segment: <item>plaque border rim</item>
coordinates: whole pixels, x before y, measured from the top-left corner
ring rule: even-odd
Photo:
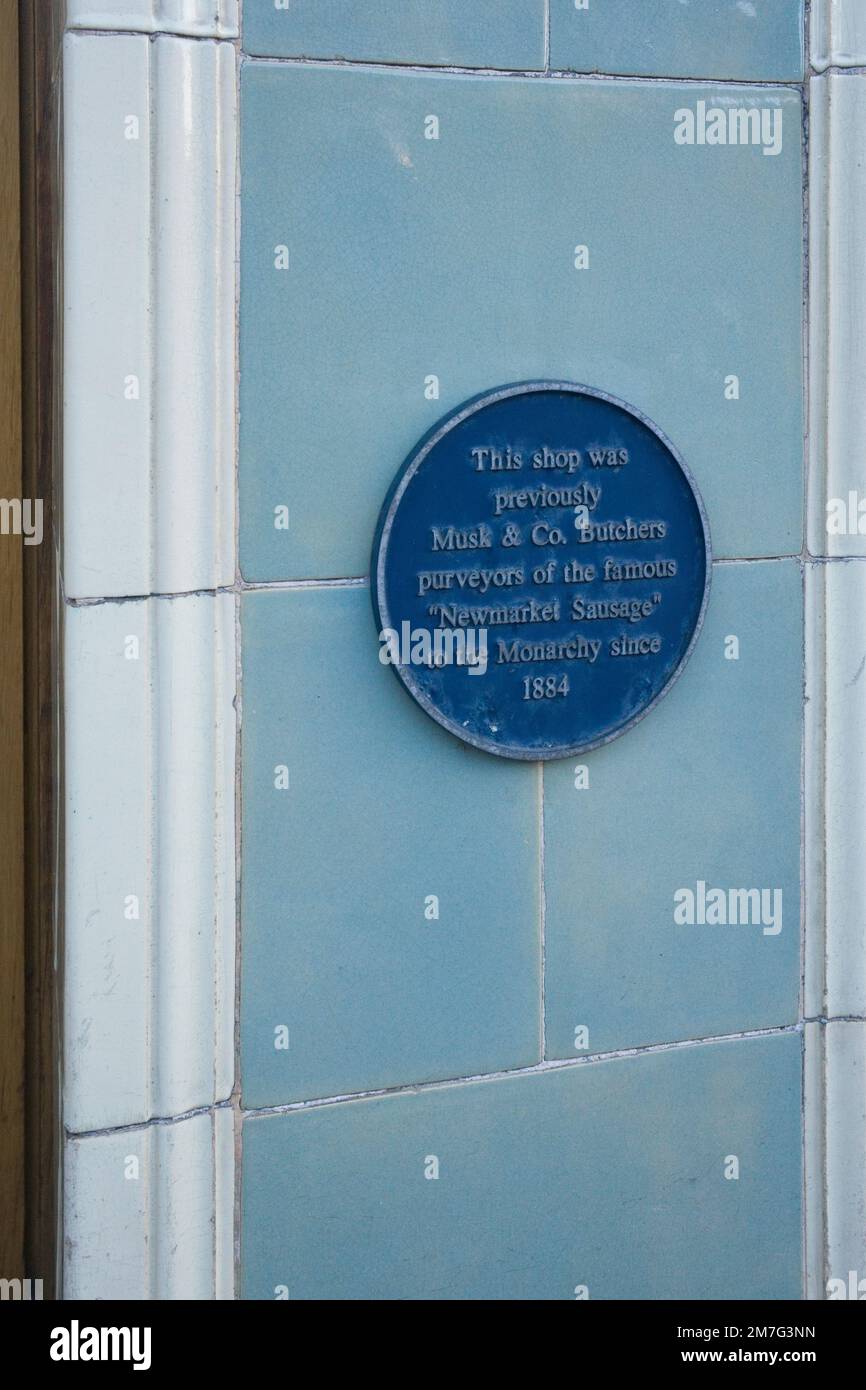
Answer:
[[[499,757],[521,762],[543,762],[560,760],[597,749],[620,737],[647,716],[671,690],[691,657],[703,627],[711,589],[713,558],[710,526],[703,499],[691,469],[665,433],[648,415],[615,395],[581,383],[542,379],[514,383],[471,397],[441,419],[421,438],[398,470],[383,503],[374,536],[371,571],[371,597],[378,631],[393,627],[384,594],[384,567],[394,516],[405,490],[428,455],[452,429],[485,407],[516,396],[552,391],[589,396],[620,408],[654,433],[680,467],[695,500],[704,535],[705,579],[701,603],[689,643],[665,684],[647,705],[619,727],[591,741],[546,750],[505,747],[484,736],[470,733],[443,713],[411,679],[412,668],[396,662],[389,663],[401,685],[426,714],[463,743]]]

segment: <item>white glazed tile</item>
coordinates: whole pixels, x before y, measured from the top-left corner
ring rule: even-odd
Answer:
[[[807,652],[807,797],[806,801],[807,903],[806,1016],[866,1016],[866,796],[866,562],[859,560],[810,564],[807,570],[808,647]]]
[[[843,1280],[848,1291],[852,1271],[866,1294],[866,1021],[837,1021],[826,1025],[825,1048],[827,1212],[827,1280]]]
[[[804,983],[803,1006],[806,1018],[823,1016],[825,1005],[826,962],[825,958],[827,885],[824,826],[826,761],[826,703],[827,699],[825,655],[826,635],[826,563],[810,561],[805,565],[804,582],[805,691],[804,718],[804,882],[805,926],[803,960]]]
[[[857,66],[866,64],[866,6],[862,0],[812,0],[810,41],[812,53],[812,65],[821,72],[830,65],[843,66]]]
[[[174,1115],[227,1098],[233,1080],[235,655],[233,597],[218,595],[88,605],[67,609],[65,642],[66,796],[65,1125],[75,1133]]]
[[[862,272],[862,239],[866,218],[866,76],[830,73],[811,82],[810,182],[810,373],[810,493],[809,550],[818,555],[866,555],[866,514],[860,532],[856,509],[862,499],[866,510],[866,338],[862,326],[866,319],[866,277]],[[828,504],[845,507],[846,519],[853,505],[854,524],[843,534],[828,534]]]
[[[823,1299],[825,1295],[826,1234],[825,1175],[826,1163],[825,1140],[826,1135],[825,1118],[826,1110],[825,1079],[824,1024],[815,1021],[805,1023],[803,1048],[804,1172],[805,1297],[810,1300]]]
[[[862,333],[866,296],[860,263],[866,212],[866,163],[862,154],[866,126],[866,78],[856,73],[827,73],[811,82],[810,181],[810,469],[808,543],[812,554],[833,557],[806,565],[806,777],[805,816],[806,892],[805,1012],[814,1021],[805,1028],[806,1275],[809,1298],[850,1297],[850,1281],[866,1280],[866,1022],[866,864],[863,853],[866,830],[866,537],[859,532],[859,503],[866,498],[866,354]],[[854,60],[866,31],[863,9],[827,3],[813,6],[813,45],[821,33],[827,42],[812,60],[818,68]],[[832,507],[839,508],[847,524],[840,535],[827,526]]]
[[[70,28],[111,30],[116,31],[164,32],[182,35],[230,38],[238,35],[238,0],[101,0],[67,0],[67,24]]]
[[[805,1030],[805,1161],[807,1298],[860,1299],[866,1294],[866,1020],[837,1020],[826,1023],[807,1023]]]
[[[131,596],[214,588],[234,581],[234,526],[235,51],[231,45],[160,36],[68,34],[65,41],[64,456],[64,584],[67,597]]]
[[[63,1295],[64,1299],[133,1300],[225,1299],[233,1297],[232,1205],[224,1200],[233,1182],[233,1116],[228,1107],[175,1122],[67,1140],[64,1159],[64,1254]]]

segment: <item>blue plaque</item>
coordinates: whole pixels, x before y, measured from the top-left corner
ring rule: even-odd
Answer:
[[[382,509],[373,549],[371,585],[381,656],[427,713],[456,736],[493,754],[533,760],[568,756],[594,748],[625,732],[669,690],[695,645],[707,603],[711,571],[710,537],[702,502],[688,469],[664,435],[641,412],[602,392],[564,382],[533,382],[507,386],[477,397],[440,422],[417,446],[396,476]]]

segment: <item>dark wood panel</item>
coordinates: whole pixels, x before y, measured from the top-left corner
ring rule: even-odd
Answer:
[[[60,1146],[59,1077],[59,974],[57,962],[61,960],[59,870],[60,821],[59,616],[56,557],[59,496],[61,317],[59,80],[62,27],[62,0],[20,0],[22,179],[21,186],[23,345],[23,483],[25,496],[44,500],[44,537],[41,545],[24,548],[23,641],[25,975],[26,1096],[25,1105],[25,1266],[28,1276],[44,1280],[44,1297],[55,1297],[58,1246]]]
[[[0,1277],[24,1276],[24,1100],[25,962],[23,857],[22,538],[8,530],[14,514],[4,508],[4,533],[0,532]],[[7,0],[0,4],[0,498],[12,502],[22,497],[21,427],[21,356],[19,182],[18,34],[16,6]]]

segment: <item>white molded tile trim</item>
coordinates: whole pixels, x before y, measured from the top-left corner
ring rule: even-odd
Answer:
[[[179,1121],[66,1140],[64,1163],[64,1224],[63,1299],[178,1300],[232,1299],[233,1295],[233,1198],[234,1143],[232,1110],[223,1108]]]
[[[810,82],[810,454],[807,541],[811,555],[826,557],[806,563],[805,847],[806,903],[804,993],[805,1029],[806,1280],[808,1298],[849,1297],[866,1278],[866,982],[866,535],[860,533],[860,506],[866,497],[866,280],[862,267],[866,213],[866,168],[862,153],[866,131],[866,75],[833,71]],[[819,68],[866,60],[866,6],[820,0],[812,9],[813,65]]]
[[[64,1120],[67,1130],[78,1133],[177,1115],[227,1099],[233,1084],[235,873],[235,599],[224,594],[67,607],[65,641],[66,811]]]
[[[804,1063],[803,1097],[804,1119],[804,1156],[805,1298],[819,1301],[825,1297],[826,1275],[826,1114],[824,1040],[824,1024],[808,1021],[804,1027],[803,1059]]]
[[[832,65],[845,66],[857,66],[866,64],[866,6],[862,0],[812,0],[811,23],[811,61],[814,68],[821,71]]]
[[[217,588],[234,582],[236,55],[232,45],[160,36],[67,34],[64,45],[64,295],[64,589],[69,598],[139,596]]]
[[[149,33],[164,32],[181,35],[229,38],[238,36],[238,0],[100,0],[67,0],[67,25],[71,28],[145,32]]]
[[[866,497],[866,286],[863,270],[863,230],[866,225],[866,163],[862,157],[866,134],[866,75],[831,73],[811,81],[810,118],[810,480],[808,543],[811,553],[819,555],[866,555],[866,514],[863,518],[864,535],[859,533],[858,502]]]
[[[827,1280],[844,1280],[849,1289],[852,1270],[866,1293],[866,1022],[838,1022],[827,1023],[825,1031],[826,1144],[827,1200]]]
[[[806,1233],[807,1298],[861,1299],[866,1289],[866,1021],[838,1020],[824,1024],[810,1023],[805,1028],[806,1192]]]
[[[825,855],[826,703],[826,674],[825,659],[826,633],[825,590],[827,562],[808,561],[805,567],[804,583],[805,637],[804,778],[804,877],[805,916],[803,1009],[806,1019],[824,1016],[826,1000],[826,905],[827,879]]]
[[[866,1017],[866,736],[866,560],[809,563],[806,575],[807,637],[807,751],[806,842],[807,848],[806,1017]]]

